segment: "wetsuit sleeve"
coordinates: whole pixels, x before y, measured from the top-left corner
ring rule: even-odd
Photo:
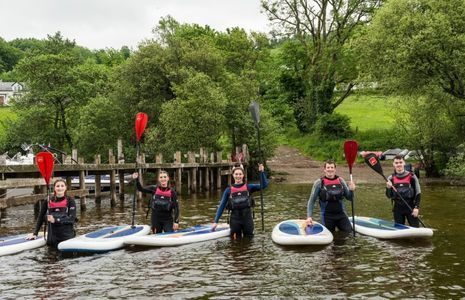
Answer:
[[[346,182],[343,178],[339,177],[340,179],[340,181],[344,191],[344,197],[350,201],[353,201],[353,195],[354,195],[353,191],[350,190]]]
[[[47,200],[41,200],[40,205],[40,209],[36,223],[36,225],[33,234],[37,236],[43,223],[44,223],[45,217],[47,210]]]
[[[258,183],[254,183],[256,184],[247,184],[247,187],[250,193],[261,190],[260,189],[260,184]],[[267,187],[269,183],[266,176],[265,172],[260,172],[260,176],[263,184],[263,189],[267,188]]]
[[[215,216],[214,223],[218,223],[219,219],[220,219],[225,208],[227,202],[230,196],[230,187],[227,187],[224,192],[218,208]]]
[[[312,189],[307,205],[307,217],[312,217],[313,213],[313,210],[317,199],[320,193],[321,187],[321,179],[319,179],[314,182]]]
[[[136,183],[137,190],[144,193],[152,193],[156,190],[156,186],[152,185],[150,186],[144,187],[141,185],[139,180],[137,180]]]
[[[390,189],[386,188],[386,195],[389,199],[393,199],[395,197],[395,193],[393,189],[392,188]],[[392,182],[392,176],[391,174],[388,178],[388,180]]]
[[[177,199],[177,193],[174,191],[172,191],[173,195],[173,217],[174,223],[179,223],[179,218],[180,214],[179,207],[179,203]]]
[[[58,224],[74,224],[76,219],[76,203],[74,199],[72,199],[68,198],[68,215],[61,218],[59,218],[55,219],[55,223]]]
[[[414,175],[413,175],[411,179],[411,184],[414,188],[415,192],[414,203],[414,207],[412,208],[418,208],[420,207],[421,193],[421,189],[418,178]]]

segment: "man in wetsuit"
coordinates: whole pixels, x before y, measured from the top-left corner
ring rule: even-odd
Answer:
[[[324,176],[314,182],[307,206],[307,225],[311,226],[313,223],[313,210],[317,197],[319,201],[321,216],[321,223],[333,233],[337,227],[340,231],[349,232],[352,230],[351,224],[345,211],[343,202],[344,198],[353,201],[353,192],[355,189],[355,184],[351,181],[348,186],[342,177],[336,176],[336,163],[332,160],[327,160],[324,164],[323,170],[324,172]]]
[[[386,185],[386,196],[392,200],[394,204],[393,208],[394,222],[401,224],[405,224],[405,218],[412,227],[419,227],[419,219],[418,219],[420,203],[421,191],[418,179],[414,173],[405,170],[405,162],[403,157],[398,155],[394,159],[393,164],[395,172],[389,176]]]

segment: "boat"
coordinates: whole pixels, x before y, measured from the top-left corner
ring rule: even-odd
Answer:
[[[317,222],[313,222],[313,226],[307,226],[306,220],[286,220],[277,224],[274,228],[272,232],[272,240],[276,243],[280,245],[325,245],[331,243],[333,240],[333,236],[331,232],[323,225]]]

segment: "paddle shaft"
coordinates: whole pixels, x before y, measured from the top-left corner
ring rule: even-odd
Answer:
[[[401,195],[394,186],[391,188],[409,209],[412,213],[413,211],[412,207],[407,203],[407,202]],[[425,224],[424,224],[419,216],[417,216],[417,218],[421,224],[422,226],[426,228]],[[384,174],[385,173],[380,173],[380,175],[384,178],[386,182],[390,182],[389,181]]]
[[[355,191],[353,191],[353,195],[351,203],[352,213],[352,221],[353,227],[352,225],[353,233],[354,238],[356,234],[355,229],[355,210],[354,206],[355,198]],[[350,180],[352,183],[353,179],[352,172],[350,170]]]
[[[135,226],[135,211],[136,207],[137,189],[137,180],[139,180],[139,177],[134,180],[134,194],[132,206],[132,218],[131,225],[133,229]],[[138,172],[138,161],[139,157],[140,145],[138,141],[136,144],[136,163],[135,172]],[[141,176],[141,174],[138,175]]]
[[[262,230],[264,233],[264,212],[263,193],[263,182],[261,174],[259,174],[260,180],[260,195],[261,215],[261,220]],[[262,157],[261,146],[261,142],[259,125],[257,123],[257,136],[258,144],[259,158],[261,162],[263,161]]]

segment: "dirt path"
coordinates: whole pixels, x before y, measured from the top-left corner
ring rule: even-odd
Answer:
[[[274,174],[272,178],[274,182],[291,184],[312,183],[323,175],[323,162],[314,160],[301,154],[296,148],[285,146],[279,146],[275,151],[275,156],[266,162],[268,166],[272,170]],[[384,179],[364,164],[360,163],[355,163],[352,170],[355,183],[375,183],[382,184]],[[337,166],[337,174],[347,180],[349,180],[349,170],[346,162]],[[388,169],[385,168],[385,174]]]

